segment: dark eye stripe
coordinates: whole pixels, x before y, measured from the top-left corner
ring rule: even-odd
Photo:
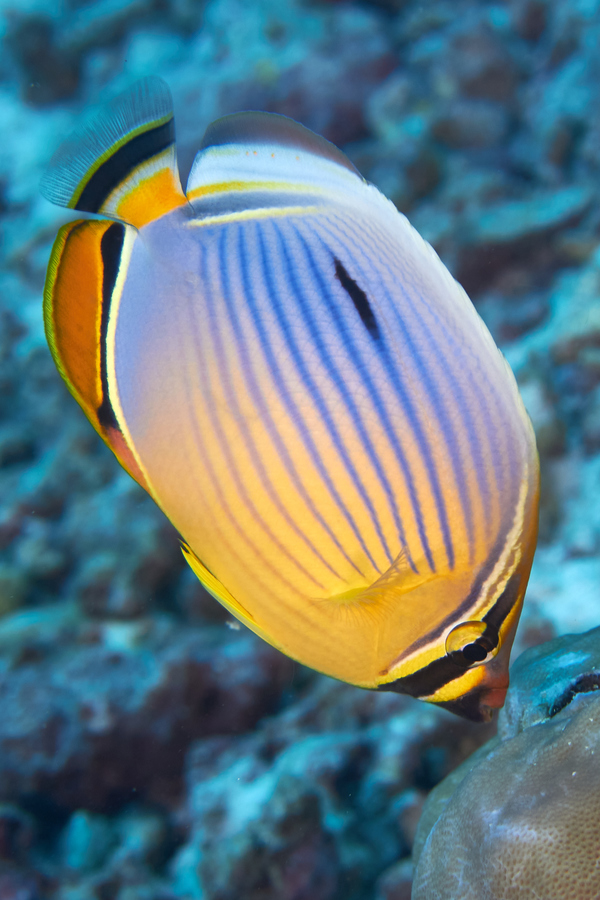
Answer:
[[[447,656],[438,659],[421,669],[409,675],[387,684],[383,684],[378,687],[378,691],[402,693],[417,698],[428,697],[450,682],[460,677],[471,667],[470,663],[457,661]]]
[[[514,606],[520,589],[522,574],[518,569],[509,580],[504,590],[487,614],[483,617],[483,621],[487,624],[499,632],[504,621]]]
[[[471,665],[469,661],[462,662],[458,659],[444,655],[416,672],[385,685],[380,685],[379,690],[405,693],[415,697],[425,697],[430,696],[446,684],[462,675]],[[506,617],[510,612],[516,602],[521,582],[521,574],[518,570],[511,578],[504,590],[483,620],[490,628],[490,635],[499,631]],[[485,631],[481,637],[489,637]]]
[[[369,333],[374,339],[379,340],[380,336],[379,328],[373,311],[366,294],[351,277],[339,259],[334,258],[335,269],[335,273],[341,285],[351,298],[356,309],[365,327]]]

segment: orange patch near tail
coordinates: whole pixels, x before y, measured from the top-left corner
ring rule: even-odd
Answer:
[[[104,400],[101,372],[102,336],[102,322],[104,295],[104,262],[102,254],[102,239],[109,228],[116,227],[114,222],[90,220],[70,223],[60,228],[52,252],[44,292],[44,319],[47,338],[55,362],[70,391],[78,402],[95,429],[115,454],[122,465],[139,484],[147,490],[146,481],[119,428],[101,424],[98,411]]]
[[[102,401],[102,389],[100,377],[100,333],[103,268],[101,253],[101,239],[112,223],[107,221],[77,221],[61,227],[54,244],[44,294],[44,315],[47,338],[55,361],[70,390],[98,430],[96,410]]]

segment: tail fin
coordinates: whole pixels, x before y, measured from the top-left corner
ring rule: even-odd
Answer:
[[[186,202],[180,183],[176,158],[172,100],[168,85],[158,77],[148,77],[137,82],[128,90],[115,98],[76,130],[59,148],[54,155],[42,180],[41,191],[46,198],[57,205],[118,219],[138,228]]]

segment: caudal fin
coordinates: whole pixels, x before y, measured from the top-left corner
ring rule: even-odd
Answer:
[[[41,193],[49,200],[57,205],[121,220],[138,228],[186,202],[180,183],[176,158],[172,98],[167,84],[158,77],[148,77],[139,81],[99,110],[64,142],[55,153],[41,182]]]

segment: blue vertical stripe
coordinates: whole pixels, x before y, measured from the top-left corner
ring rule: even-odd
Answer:
[[[366,545],[359,528],[338,492],[311,436],[309,431],[304,424],[299,410],[286,386],[286,379],[270,343],[267,332],[259,314],[255,288],[250,272],[250,255],[246,240],[252,226],[254,236],[258,241],[258,251],[254,261],[257,266],[260,260],[261,279],[266,290],[274,314],[281,332],[296,363],[299,355],[291,330],[285,316],[281,297],[273,280],[271,267],[267,256],[261,231],[257,223],[237,228],[237,250],[240,261],[240,272],[244,289],[244,295],[249,305],[258,334],[261,348],[267,365],[278,388],[282,401],[290,416],[300,427],[300,435],[306,450],[338,509],[355,536],[359,545],[372,567],[379,573],[379,569]],[[360,574],[364,576],[360,569],[344,552],[344,556]]]
[[[483,508],[488,511],[484,500],[491,501],[491,487],[485,475],[486,468],[483,456],[482,444],[484,440],[489,448],[497,481],[496,488],[501,491],[506,483],[501,456],[497,445],[506,442],[506,435],[498,431],[490,417],[490,403],[493,399],[500,405],[504,399],[500,397],[495,383],[490,381],[486,372],[474,373],[472,383],[473,395],[478,401],[477,411],[483,421],[479,428],[473,416],[471,405],[465,396],[461,381],[455,377],[456,360],[464,356],[465,344],[459,344],[433,304],[428,303],[421,297],[420,311],[413,317],[420,325],[420,337],[427,341],[429,352],[434,359],[439,359],[444,363],[443,372],[448,379],[452,392],[465,423],[465,431],[476,460],[475,468],[479,491],[484,499]],[[365,232],[369,234],[374,248],[385,244],[393,264],[397,265],[399,248],[389,244],[389,236],[381,229],[374,230],[368,223],[362,221],[360,233],[354,228],[356,250],[363,253]],[[364,257],[381,280],[381,271],[389,270],[389,263],[379,258],[380,268],[374,265],[370,258]],[[415,297],[409,295],[402,285],[405,280],[400,276],[399,282],[407,307],[414,306]],[[334,214],[330,217],[335,219],[344,235],[350,226],[346,219]],[[397,320],[399,316],[394,301],[390,296],[390,304]],[[443,335],[443,340],[435,342],[435,336]],[[430,327],[425,327],[425,318],[430,319]]]
[[[209,328],[218,361],[220,378],[230,409],[235,413],[236,421],[245,447],[259,476],[262,485],[274,504],[290,524],[294,525],[272,489],[246,423],[247,410],[240,409],[238,398],[232,384],[228,362],[228,355],[219,327],[219,314],[217,307],[221,299],[226,309],[233,305],[227,295],[227,287],[225,283],[228,262],[220,255],[221,264],[220,269],[222,291],[220,297],[216,299],[217,292],[212,289],[213,280],[207,274],[206,258],[208,250],[204,243],[200,248],[202,263],[202,272]],[[239,495],[256,522],[283,556],[287,558],[292,564],[320,590],[324,590],[324,586],[296,559],[279,539],[269,524],[259,512],[247,491],[244,476],[237,470],[228,442],[224,441],[226,448],[226,454]],[[222,229],[220,245],[227,229]]]
[[[191,395],[192,385],[188,379],[183,379],[183,385],[188,413],[188,418],[196,446],[205,468],[218,497],[222,513],[229,519],[238,535],[240,542],[252,547],[247,535],[240,526],[230,508],[210,460],[209,454],[202,437],[202,430],[199,426],[196,409],[196,405]],[[191,308],[187,315],[189,326],[186,331],[192,333],[196,351],[196,359],[201,380],[206,384],[206,371],[203,363],[204,359],[195,329],[195,316],[190,315]],[[236,560],[241,564],[242,560],[238,552],[223,535],[217,520],[211,515],[211,524],[221,543]],[[274,597],[274,593],[267,583],[255,572],[253,576],[256,582],[267,595]],[[180,360],[185,358],[185,352],[181,346],[179,356]],[[208,506],[204,512],[210,516],[210,510]]]
[[[350,268],[355,267],[362,277],[362,286],[368,284],[372,286],[375,277],[377,286],[375,298],[385,297],[399,333],[414,365],[424,389],[442,429],[451,460],[452,467],[455,473],[469,538],[469,545],[471,557],[474,551],[474,523],[472,503],[468,490],[465,467],[458,447],[456,432],[439,389],[438,381],[431,377],[428,366],[419,349],[420,343],[408,326],[406,315],[401,314],[397,304],[391,296],[380,275],[380,269],[373,265],[368,277],[359,263],[359,258],[364,257],[365,237],[363,230],[362,245],[340,229],[335,227],[334,235],[351,254]],[[395,363],[398,348],[394,348],[395,352],[382,355],[382,363],[397,391],[402,392],[402,374]],[[437,332],[437,343],[421,328],[421,338],[426,338],[429,345],[429,352],[433,358],[440,353],[444,340],[444,333]],[[399,278],[398,289],[408,302],[405,286]],[[470,435],[472,445],[480,455],[480,446],[478,441],[473,441],[473,431]],[[324,247],[332,252],[334,248],[329,248],[326,239],[322,238]],[[335,251],[338,252],[338,244],[336,240]],[[323,228],[318,226],[317,231],[322,232]],[[418,320],[416,310],[413,319]],[[331,232],[326,232],[327,237],[331,237]],[[407,301],[404,309],[410,308]],[[444,371],[444,379],[448,375]],[[328,222],[335,217],[328,218]]]
[[[303,484],[286,447],[274,423],[269,409],[255,376],[248,350],[249,335],[242,332],[235,298],[231,283],[231,270],[237,261],[239,274],[239,258],[236,253],[227,251],[227,239],[233,235],[230,228],[222,228],[218,243],[219,265],[222,296],[228,318],[235,336],[236,349],[247,383],[247,387],[265,428],[293,484],[313,517],[326,532],[338,550],[347,562],[352,563],[333,532],[315,507]],[[291,517],[281,502],[267,475],[259,453],[247,432],[247,428],[243,426],[254,464],[267,493],[278,510],[287,523],[321,563],[337,578],[342,578],[308,538],[304,532]],[[243,414],[234,398],[235,406],[239,413],[240,423],[244,423]]]
[[[203,382],[202,392],[210,418],[211,425],[238,491],[253,516],[255,512],[249,501],[241,478],[236,468],[213,401],[210,386],[210,374],[207,370],[202,349],[202,340],[198,330],[197,305],[189,309],[190,332],[195,345],[195,358],[198,364],[198,371]],[[226,500],[207,453],[205,451],[205,464],[211,476],[213,485],[218,491],[224,513],[255,556],[267,570],[294,593],[299,594],[297,588],[277,570],[258,548],[251,538],[240,526],[237,519]],[[201,244],[200,249],[200,274],[205,293],[202,299],[208,300],[205,307],[208,313],[209,328],[213,344],[217,349],[221,383],[223,379],[224,364],[212,298],[210,292],[206,260],[207,248]],[[196,413],[192,402],[190,413],[197,439],[201,441],[201,431],[196,424]],[[255,516],[260,524],[264,525],[259,518]]]
[[[397,524],[399,539],[403,547],[407,547],[403,526],[397,514],[395,499],[369,436],[357,411],[354,399],[331,361],[329,352],[323,342],[317,323],[313,314],[311,301],[304,286],[297,277],[298,258],[294,254],[291,242],[283,237],[280,222],[271,222],[271,227],[275,230],[282,258],[286,265],[286,273],[293,293],[297,300],[297,308],[307,328],[314,349],[318,352],[320,361],[345,404],[347,411],[360,438],[362,446],[378,476],[381,485],[388,498],[389,509],[396,512],[395,520]],[[299,370],[310,394],[316,402],[338,450],[368,511],[389,562],[393,561],[380,521],[371,499],[359,478],[341,438],[304,360],[300,355],[296,346],[294,353],[301,366]],[[412,557],[408,554],[412,567]]]
[[[408,488],[421,542],[429,565],[432,571],[436,569],[417,493],[409,465],[381,397],[368,372],[368,366],[362,364],[360,375],[405,478]],[[416,438],[429,476],[441,526],[447,556],[450,568],[454,567],[454,552],[444,503],[430,450],[425,439],[413,405],[403,384],[395,378],[398,397]],[[339,310],[339,300],[332,295],[329,285],[325,279],[305,237],[302,223],[297,223],[295,228],[300,238],[308,268],[312,275],[325,302],[350,359],[357,361],[360,357],[360,348],[351,337],[352,332],[343,320]],[[389,369],[387,350],[383,345],[378,354],[384,366]],[[329,247],[324,247],[327,258],[331,258],[331,268],[334,264]],[[380,343],[385,344],[385,338]]]

